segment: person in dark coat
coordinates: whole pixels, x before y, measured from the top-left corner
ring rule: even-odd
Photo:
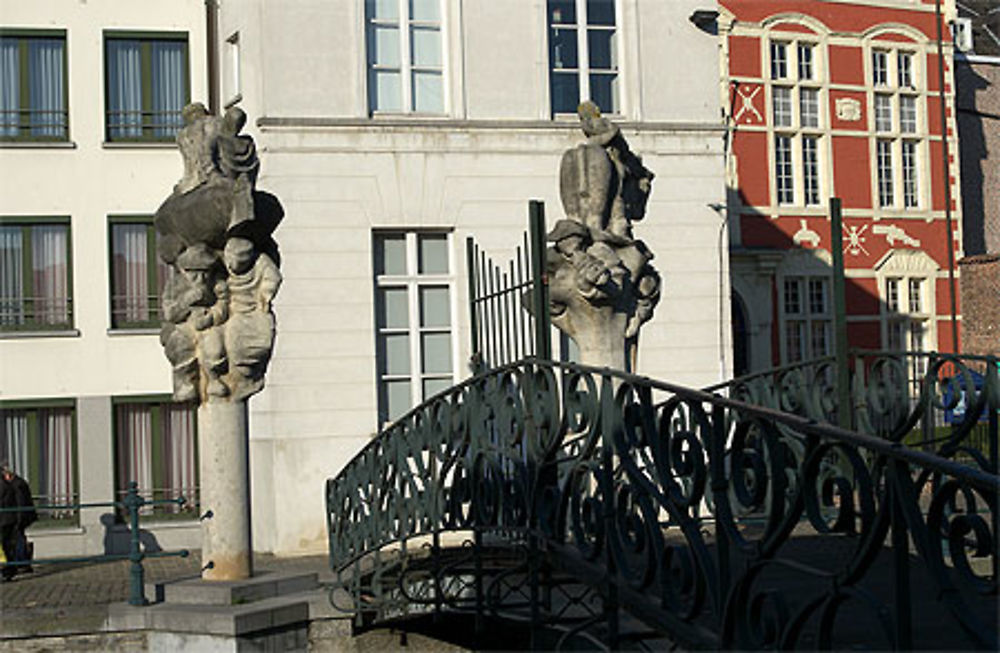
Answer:
[[[16,552],[16,537],[18,521],[18,512],[6,511],[0,511],[0,542],[2,546],[5,559],[9,561],[14,561]],[[0,508],[14,508],[18,506],[15,489],[7,479],[5,473],[0,473]],[[4,581],[10,580],[16,572],[13,565],[4,564],[2,570],[2,577]],[[6,469],[5,463],[1,468]]]
[[[27,540],[25,532],[27,528],[37,520],[38,516],[35,510],[30,488],[26,480],[16,474],[6,463],[1,463],[0,468],[0,476],[7,485],[16,506],[25,510],[12,513],[15,517],[13,532],[10,536],[10,545],[7,544],[8,538],[4,538],[4,551],[9,561],[30,562],[31,558],[31,548]],[[25,565],[4,567],[4,575],[8,578],[19,572],[30,572],[32,567]]]

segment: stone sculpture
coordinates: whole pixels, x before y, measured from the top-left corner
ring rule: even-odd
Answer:
[[[159,257],[175,271],[164,290],[161,340],[174,371],[174,398],[179,401],[242,400],[260,390],[274,340],[275,321],[270,305],[281,283],[276,245],[270,235],[282,217],[277,199],[254,188],[259,165],[252,137],[239,134],[245,123],[245,112],[234,106],[221,117],[211,116],[201,103],[186,105],[182,113],[185,125],[177,137],[184,163],[184,174],[155,215]]]
[[[604,117],[592,102],[583,102],[578,111],[586,142],[565,152],[560,166],[560,195],[566,217],[555,224],[547,239],[555,244],[547,251],[550,309],[553,323],[577,343],[584,363],[626,370],[633,363],[639,328],[651,318],[660,295],[660,276],[650,264],[653,256],[643,242],[634,238],[631,224],[643,218],[654,175],[630,149],[619,128]],[[626,358],[626,343],[631,351]]]
[[[236,581],[252,575],[249,502],[247,398],[262,389],[275,338],[275,319],[271,305],[281,283],[279,250],[271,235],[284,214],[276,197],[255,188],[259,163],[253,138],[241,134],[247,115],[238,107],[229,108],[222,117],[211,115],[201,103],[192,103],[183,109],[184,126],[176,136],[184,164],[182,177],[154,215],[159,257],[173,270],[163,292],[161,342],[173,370],[174,399],[198,403],[199,458],[201,487],[203,579]]]

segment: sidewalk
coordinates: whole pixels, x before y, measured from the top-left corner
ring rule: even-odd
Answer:
[[[127,602],[129,595],[131,562],[124,560],[86,564],[36,565],[34,574],[18,574],[13,581],[0,584],[0,639],[7,637],[92,631],[104,622],[109,604]],[[201,566],[200,552],[194,550],[189,558],[171,557],[146,559],[143,564],[146,584],[199,575]],[[331,577],[326,555],[289,558],[278,557],[268,554],[255,554],[255,571],[278,571],[285,572],[312,571],[319,574],[321,582]]]

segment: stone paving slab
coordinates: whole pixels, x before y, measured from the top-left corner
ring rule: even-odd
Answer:
[[[107,616],[109,604],[126,602],[129,596],[131,564],[128,560],[85,564],[36,565],[33,574],[19,574],[13,581],[0,584],[0,638],[93,631],[100,628]],[[201,572],[200,552],[194,551],[190,557],[151,558],[143,562],[146,584],[196,576]],[[318,573],[321,581],[331,578],[326,555],[289,558],[277,557],[267,554],[255,554],[255,569],[286,573]],[[147,591],[146,598],[152,600],[152,593]]]

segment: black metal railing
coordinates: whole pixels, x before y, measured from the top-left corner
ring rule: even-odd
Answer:
[[[545,240],[546,236],[544,203],[538,200],[529,202],[529,229],[522,234],[522,243],[516,247],[513,259],[507,262],[506,268],[493,260],[475,242],[471,236],[466,239],[466,245],[472,361],[471,366],[475,373],[510,363],[528,356],[551,358],[551,330],[545,274]]]
[[[529,358],[475,377],[418,406],[375,438],[326,487],[331,565],[342,589],[330,595],[356,614],[355,627],[366,628],[421,615],[466,614],[481,629],[486,617],[521,620],[531,633],[530,646],[541,648],[686,646],[728,649],[865,647],[879,649],[997,647],[997,499],[1000,481],[994,469],[909,447],[903,441],[836,427],[807,416],[627,374]],[[988,387],[972,404],[994,415],[1000,406],[995,375],[986,375]],[[829,398],[821,391],[817,404],[828,414]],[[909,428],[905,410],[893,433]]]
[[[43,558],[35,558],[31,560],[8,560],[3,564],[14,567],[56,564],[95,563],[127,559],[131,562],[129,604],[139,606],[148,604],[145,597],[143,560],[147,558],[162,557],[187,557],[190,552],[186,549],[175,551],[145,551],[141,545],[139,521],[140,515],[149,506],[156,506],[170,504],[183,507],[186,500],[182,497],[164,500],[149,500],[141,496],[136,482],[131,482],[127,492],[121,501],[105,502],[42,504],[31,507],[0,507],[0,512],[17,513],[30,511],[63,513],[90,508],[112,507],[123,510],[127,515],[130,532],[129,554],[106,554],[91,556],[70,556]]]
[[[856,349],[849,353],[849,375],[851,428],[946,457],[957,457],[994,473],[998,471],[998,427],[996,409],[1000,387],[1000,357],[930,352],[899,352]],[[829,423],[836,423],[837,409],[834,357],[827,357],[744,376],[706,389],[710,392],[719,392],[748,403],[764,406]]]

